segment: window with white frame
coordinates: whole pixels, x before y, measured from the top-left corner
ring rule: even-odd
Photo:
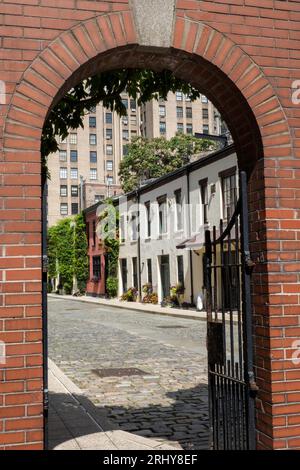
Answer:
[[[109,171],[113,171],[113,161],[111,160],[107,160],[106,163],[106,169]]]
[[[90,163],[97,163],[97,151],[90,151]]]
[[[60,196],[63,197],[67,197],[68,193],[68,189],[67,185],[61,185],[60,188]]]
[[[77,145],[77,134],[75,133],[71,133],[70,136],[70,144],[73,145]]]
[[[181,189],[179,189],[175,191],[176,214],[176,230],[179,231],[183,229],[183,202],[182,193]]]
[[[167,233],[167,199],[166,195],[164,195],[157,199],[158,204],[159,220],[159,234],[161,235]]]
[[[62,162],[67,161],[67,151],[65,150],[60,150],[59,153],[59,160]]]
[[[67,168],[63,167],[61,167],[60,170],[60,179],[67,179]]]
[[[107,144],[106,147],[106,155],[113,155],[113,145],[109,144]]]
[[[67,215],[68,215],[68,204],[66,203],[61,203],[60,206],[60,214],[64,216]]]
[[[71,168],[70,173],[71,179],[78,179],[78,169],[76,168]]]
[[[90,171],[90,179],[93,180],[97,180],[97,169],[95,168],[91,168]]]
[[[183,99],[183,93],[179,91],[177,91],[176,94],[176,101],[182,101]]]
[[[97,143],[97,138],[96,134],[90,134],[89,137],[89,141],[90,145],[96,145]]]
[[[74,197],[78,197],[79,192],[78,187],[77,185],[72,185],[71,188],[71,196]]]

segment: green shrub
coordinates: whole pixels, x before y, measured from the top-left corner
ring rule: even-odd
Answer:
[[[106,291],[109,298],[112,298],[117,296],[118,294],[118,279],[113,277],[108,277],[106,281]]]

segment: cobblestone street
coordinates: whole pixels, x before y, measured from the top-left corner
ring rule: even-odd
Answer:
[[[208,447],[208,416],[205,335],[206,337],[206,322],[148,314],[81,302],[53,299],[49,299],[49,356],[99,409],[104,410],[112,429],[119,429],[160,441],[178,442],[184,449],[204,449]]]

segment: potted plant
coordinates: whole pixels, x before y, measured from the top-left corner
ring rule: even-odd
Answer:
[[[123,300],[129,302],[135,302],[137,298],[137,289],[135,287],[131,287],[121,296],[121,300]]]

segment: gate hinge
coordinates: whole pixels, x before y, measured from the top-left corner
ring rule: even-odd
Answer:
[[[47,388],[43,390],[43,413],[45,418],[49,417],[48,416],[49,404],[49,392],[48,388]]]
[[[48,257],[47,255],[43,255],[42,260],[42,269],[43,273],[47,273],[48,271]]]

